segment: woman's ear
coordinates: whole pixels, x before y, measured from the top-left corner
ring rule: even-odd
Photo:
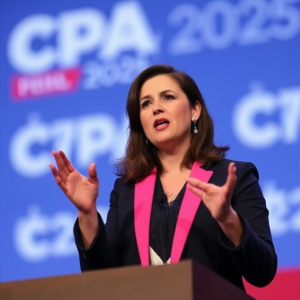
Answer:
[[[197,101],[192,109],[192,120],[198,120],[201,114],[201,105],[199,101]]]

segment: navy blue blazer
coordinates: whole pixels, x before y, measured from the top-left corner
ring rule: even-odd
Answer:
[[[237,182],[232,195],[232,206],[239,216],[243,226],[243,231],[240,245],[236,248],[229,239],[225,236],[217,222],[213,218],[203,202],[197,208],[179,260],[191,259],[205,266],[244,290],[242,277],[255,286],[262,287],[271,282],[275,275],[277,268],[277,257],[272,240],[269,224],[266,203],[258,183],[259,176],[256,168],[252,163],[240,162],[236,161],[237,173]],[[122,178],[117,178],[110,196],[110,207],[105,226],[99,215],[99,230],[89,249],[84,249],[77,219],[74,228],[75,242],[79,253],[80,263],[82,271],[121,266],[140,265],[141,261],[134,223],[135,207],[134,203],[135,193],[135,184],[125,184]],[[220,186],[226,182],[229,164],[231,160],[224,159],[207,167],[200,167],[204,170],[214,172],[208,182]]]

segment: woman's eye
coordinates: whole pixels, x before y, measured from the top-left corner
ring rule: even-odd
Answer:
[[[174,96],[170,95],[166,95],[163,97],[167,100],[175,99],[174,98]]]
[[[141,107],[144,108],[145,108],[150,105],[150,101],[149,100],[145,100],[147,101],[143,101],[141,104]]]

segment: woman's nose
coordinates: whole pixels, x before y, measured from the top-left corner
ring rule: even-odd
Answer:
[[[163,112],[163,110],[159,108],[155,108],[157,109],[153,109],[153,114],[155,115],[159,114]]]
[[[156,115],[164,111],[162,106],[160,102],[161,101],[155,101],[152,107],[153,109],[153,114]]]

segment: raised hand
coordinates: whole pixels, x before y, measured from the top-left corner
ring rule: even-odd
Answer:
[[[217,186],[213,184],[201,182],[200,180],[193,178],[188,178],[188,188],[194,193],[200,197],[210,212],[213,218],[220,222],[226,221],[227,218],[230,214],[232,212],[231,201],[232,192],[236,183],[236,168],[234,163],[230,163],[228,167],[228,174],[226,182],[223,186]]]
[[[201,182],[200,180],[193,178],[188,178],[187,182],[188,182],[187,188],[200,197],[210,212],[212,216],[219,224],[221,228],[227,237],[232,241],[235,246],[239,246],[243,230],[241,221],[238,215],[232,207],[231,202],[232,193],[235,186],[237,180],[236,173],[236,168],[234,163],[230,163],[228,167],[228,173],[226,183],[222,186],[217,186],[213,184]]]
[[[88,167],[88,178],[82,175],[75,169],[67,158],[63,151],[58,152],[54,151],[52,153],[55,159],[57,165],[57,169],[52,163],[49,166],[57,183],[64,193],[68,197],[81,213],[85,214],[89,214],[92,210],[96,208],[96,200],[98,195],[99,189],[99,182],[96,171],[94,162]]]

